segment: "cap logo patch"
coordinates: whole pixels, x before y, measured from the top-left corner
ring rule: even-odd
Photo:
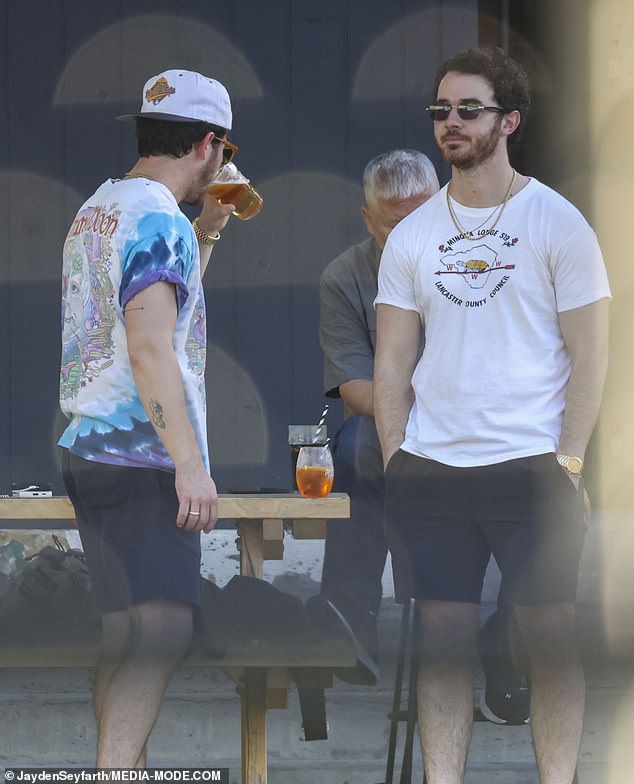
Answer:
[[[160,77],[153,86],[146,91],[145,96],[146,101],[156,106],[166,97],[175,93],[177,89],[170,87],[165,77]]]

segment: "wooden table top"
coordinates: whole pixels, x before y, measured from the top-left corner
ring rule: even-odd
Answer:
[[[305,498],[298,493],[279,494],[220,494],[219,499],[219,519],[312,519],[345,518],[349,517],[349,499],[346,494],[332,493],[325,498],[313,499]],[[69,499],[65,495],[45,498],[0,498],[0,520],[75,519],[74,509]]]

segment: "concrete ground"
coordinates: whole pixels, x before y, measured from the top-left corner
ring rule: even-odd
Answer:
[[[580,587],[580,637],[588,678],[587,716],[579,764],[579,784],[631,784],[634,780],[634,578],[632,567],[634,531],[630,516],[595,515],[588,534]],[[327,694],[329,740],[306,742],[301,739],[301,720],[296,690],[290,687],[288,709],[268,712],[269,784],[377,784],[384,782],[395,659],[401,610],[394,602],[386,576],[386,597],[380,620],[382,648],[381,677],[377,687],[351,686],[337,680]],[[91,766],[94,761],[95,732],[90,705],[90,673],[86,670],[16,670],[0,672],[0,766]],[[172,680],[148,749],[151,766],[229,766],[231,784],[240,783],[240,708],[234,685],[221,671],[182,668]],[[465,784],[538,784],[528,727],[505,727],[479,721],[474,728]],[[323,543],[288,542],[284,562],[267,564],[267,577],[284,589],[305,597],[316,591]],[[233,546],[234,532],[219,532],[207,548],[206,567],[222,585],[237,569]],[[422,782],[422,761],[416,740],[413,782]],[[485,584],[485,601],[490,602],[496,588],[494,573]],[[481,686],[477,680],[475,701]]]

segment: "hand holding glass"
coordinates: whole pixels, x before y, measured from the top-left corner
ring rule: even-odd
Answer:
[[[319,498],[327,496],[332,489],[334,478],[334,467],[331,452],[327,445],[321,446],[305,446],[300,449],[296,469],[296,480],[298,489],[303,496],[309,498]]]

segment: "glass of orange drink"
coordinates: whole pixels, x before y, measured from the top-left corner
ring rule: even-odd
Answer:
[[[327,496],[332,489],[334,478],[334,467],[331,453],[328,445],[303,446],[299,452],[296,468],[296,480],[298,489],[303,496],[309,498],[319,498]]]

